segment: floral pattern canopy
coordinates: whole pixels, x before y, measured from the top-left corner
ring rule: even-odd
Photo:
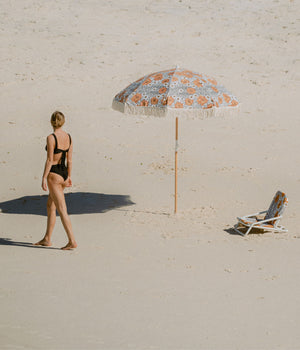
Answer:
[[[199,74],[188,70],[176,67],[177,68],[162,71],[150,74],[143,77],[129,85],[115,96],[113,102],[112,107],[119,111],[132,114],[141,114],[163,116],[169,114],[173,114],[177,116],[184,114],[199,117],[206,117],[226,114],[239,108],[239,103],[236,97],[229,92],[226,88],[218,84],[216,80],[203,74]]]

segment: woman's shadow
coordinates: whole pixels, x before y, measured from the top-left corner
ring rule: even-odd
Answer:
[[[76,192],[74,193],[67,193],[65,196],[69,215],[91,214],[96,213],[104,213],[110,210],[136,204],[130,200],[130,196],[126,195],[118,195],[84,192]],[[0,203],[0,210],[2,213],[13,214],[23,214],[47,216],[46,204],[47,204],[48,195],[37,195],[35,196],[26,196]]]

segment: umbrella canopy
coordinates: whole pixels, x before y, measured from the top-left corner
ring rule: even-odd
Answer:
[[[224,115],[236,111],[239,107],[239,103],[236,97],[231,94],[226,88],[221,85],[214,79],[203,74],[199,74],[182,68],[177,67],[175,68],[154,73],[147,75],[132,83],[120,92],[114,97],[112,107],[121,112],[133,114],[141,114],[159,116],[163,116],[171,114],[176,116],[189,115],[202,118],[211,116]]]
[[[218,84],[216,80],[205,75],[192,72],[192,71],[177,67],[175,68],[150,74],[143,77],[128,86],[115,96],[113,100],[112,107],[121,112],[132,114],[141,114],[157,116],[173,115],[176,117],[175,146],[175,206],[174,211],[177,212],[177,175],[178,153],[178,117],[185,115],[203,118],[213,116],[225,115],[239,110],[239,101],[226,88]]]

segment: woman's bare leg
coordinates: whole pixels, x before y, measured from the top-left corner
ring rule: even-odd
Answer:
[[[66,250],[76,248],[77,246],[74,236],[70,219],[68,215],[67,210],[63,188],[64,190],[64,185],[57,176],[60,177],[59,175],[54,174],[50,174],[48,180],[48,184],[49,192],[55,204],[57,210],[59,214],[63,225],[69,240],[68,244],[64,247],[62,249]]]
[[[56,219],[56,207],[54,202],[50,195],[49,194],[47,205],[47,229],[46,233],[47,237],[51,240],[52,233],[55,225]]]
[[[49,193],[47,204],[47,227],[46,232],[44,238],[40,241],[34,244],[35,245],[50,246],[52,245],[51,240],[52,233],[55,225],[56,219],[56,207],[54,202]]]

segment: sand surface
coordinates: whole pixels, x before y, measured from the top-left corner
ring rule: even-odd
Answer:
[[[300,199],[299,40],[299,2],[290,0],[222,0],[74,1],[11,0],[1,4],[0,24],[1,46],[0,102],[2,109],[0,124],[0,304],[0,349],[62,349],[145,350],[252,349],[277,350],[300,349],[300,234],[299,225]],[[145,74],[170,68],[177,65],[215,77],[242,101],[241,114],[223,119],[179,120],[179,214],[173,215],[174,185],[174,120],[123,115],[111,109],[112,98],[120,90]],[[46,218],[45,213],[46,194],[40,187],[45,157],[45,138],[51,131],[49,117],[56,109],[62,110],[68,118],[65,127],[74,139],[73,188],[66,191],[70,214],[79,248],[67,253],[57,249],[66,243],[66,236],[58,217],[51,248],[39,248],[31,246],[45,233]],[[266,209],[277,189],[287,193],[290,202],[282,222],[290,231],[283,234],[252,234],[245,238],[231,233],[236,216]]]

